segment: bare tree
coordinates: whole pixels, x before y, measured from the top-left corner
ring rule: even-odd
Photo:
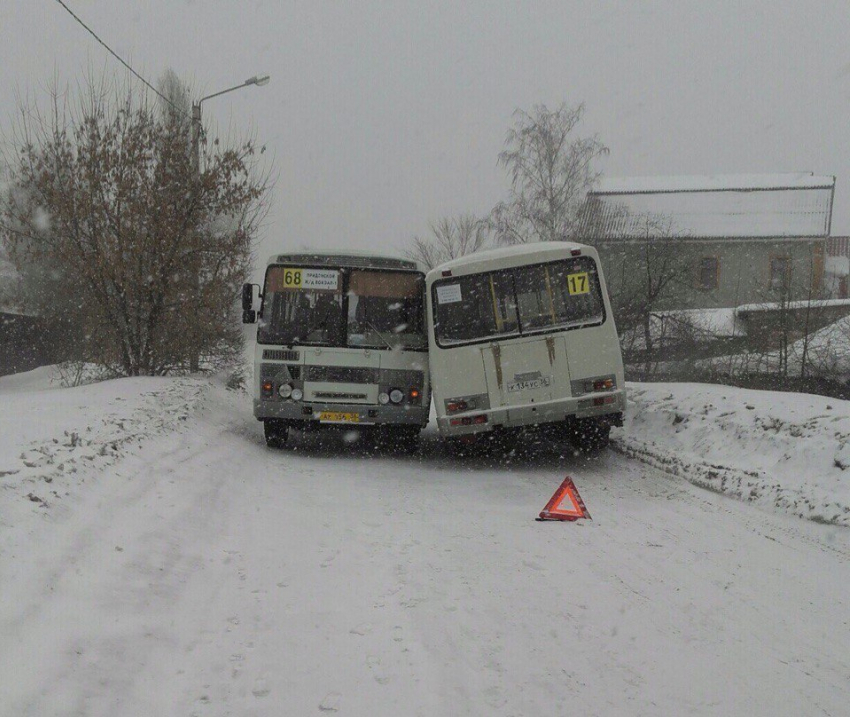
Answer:
[[[238,289],[249,273],[252,245],[267,206],[268,176],[258,174],[259,152],[251,140],[227,147],[216,141],[204,144],[200,171],[193,165],[188,121],[177,102],[159,111],[131,89],[91,81],[75,105],[54,89],[49,112],[21,106],[21,121],[13,142],[15,158],[10,170],[11,190],[1,212],[0,239],[29,286],[27,298],[32,308],[48,318],[61,312],[75,332],[78,357],[111,367],[124,375],[160,374],[186,367],[188,357],[196,352],[212,361],[236,352],[241,336],[236,316]]]
[[[643,355],[642,379],[648,380],[657,366],[652,357],[664,335],[658,332],[667,330],[663,322],[657,321],[658,313],[677,291],[687,284],[687,279],[692,269],[682,252],[671,246],[671,241],[679,238],[668,218],[642,215],[631,220],[631,237],[616,239],[599,251],[603,256],[608,253],[608,260],[620,269],[609,277],[611,300],[618,330],[626,339],[623,346],[626,362],[631,363],[636,355]],[[686,333],[685,327],[677,326],[677,334]],[[621,253],[620,258],[613,256],[617,252]]]
[[[405,252],[406,256],[422,263],[430,269],[447,261],[479,251],[487,247],[490,239],[490,228],[487,222],[471,215],[461,215],[457,217],[446,217],[431,225],[431,236],[423,237],[415,236],[410,247]]]
[[[552,111],[544,105],[535,106],[531,113],[519,110],[514,113],[515,122],[508,132],[505,144],[506,148],[499,156],[499,163],[507,169],[511,179],[510,198],[494,207],[492,218],[498,242],[506,245],[540,241],[562,240],[575,237],[581,224],[581,211],[588,191],[600,177],[593,164],[598,158],[608,153],[608,149],[597,136],[577,137],[576,130],[586,109],[583,104],[573,107],[563,104]]]

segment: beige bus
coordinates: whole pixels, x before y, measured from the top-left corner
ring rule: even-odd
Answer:
[[[254,416],[263,423],[267,444],[278,449],[286,443],[290,430],[359,429],[391,445],[411,449],[416,446],[420,430],[428,423],[430,399],[423,268],[412,260],[355,252],[305,253],[278,254],[269,259],[261,292],[259,313],[254,310],[253,285],[246,284],[243,290],[243,323],[258,323],[255,357]]]
[[[426,277],[428,310],[429,360],[438,427],[442,437],[471,439],[485,432],[495,436],[533,425],[553,428],[579,448],[593,449],[606,446],[611,425],[621,425],[626,402],[622,355],[597,252],[591,247],[577,243],[548,242],[487,251],[456,259],[431,270]]]

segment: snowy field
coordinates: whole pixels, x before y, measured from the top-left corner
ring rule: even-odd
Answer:
[[[829,500],[847,506],[840,473],[826,471],[847,428],[847,405],[819,398],[758,394],[719,387],[633,386],[635,414],[617,440],[619,449],[666,468],[666,473],[617,451],[583,459],[553,447],[527,445],[512,455],[466,458],[447,457],[430,430],[418,456],[370,455],[357,443],[297,439],[287,451],[267,450],[247,396],[198,379],[132,379],[70,389],[52,388],[44,371],[0,379],[0,714],[5,715],[478,715],[846,715],[850,698],[850,537],[846,528],[792,517],[805,497],[829,520]],[[691,484],[698,481],[718,490],[700,467],[707,463],[774,476],[788,502],[757,498],[758,507]],[[594,519],[571,524],[533,521],[566,474],[573,476]],[[786,452],[793,466],[783,473],[775,459]],[[784,422],[773,431],[759,426],[774,415]],[[794,474],[800,499],[790,500]]]

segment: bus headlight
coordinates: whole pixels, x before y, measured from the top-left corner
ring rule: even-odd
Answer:
[[[293,389],[291,385],[287,384],[282,384],[279,388],[279,394],[281,398],[286,399],[290,398],[293,393]]]
[[[386,405],[388,404],[390,400],[390,396],[385,392],[381,392],[378,396],[378,400],[381,405]]]
[[[390,391],[389,396],[391,402],[395,404],[399,404],[404,400],[404,394],[399,388],[395,388]]]
[[[291,390],[291,398],[295,401],[300,401],[303,397],[303,392],[300,388],[295,388]]]

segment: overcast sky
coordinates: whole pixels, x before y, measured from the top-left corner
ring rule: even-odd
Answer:
[[[252,130],[271,150],[279,177],[260,255],[306,246],[399,249],[439,217],[460,212],[485,213],[507,193],[507,177],[495,162],[515,108],[586,102],[585,133],[597,133],[612,151],[602,168],[608,175],[810,172],[837,175],[833,234],[850,232],[850,4],[845,0],[716,0],[507,2],[502,0],[396,1],[147,0],[65,0],[112,47],[153,83],[169,66],[205,95],[229,87],[257,73],[270,73],[272,82],[264,88],[249,87],[204,103],[204,117],[221,129]],[[40,92],[53,76],[74,82],[90,64],[122,76],[125,71],[53,0],[0,1],[0,102],[4,129],[13,113],[16,93]]]

